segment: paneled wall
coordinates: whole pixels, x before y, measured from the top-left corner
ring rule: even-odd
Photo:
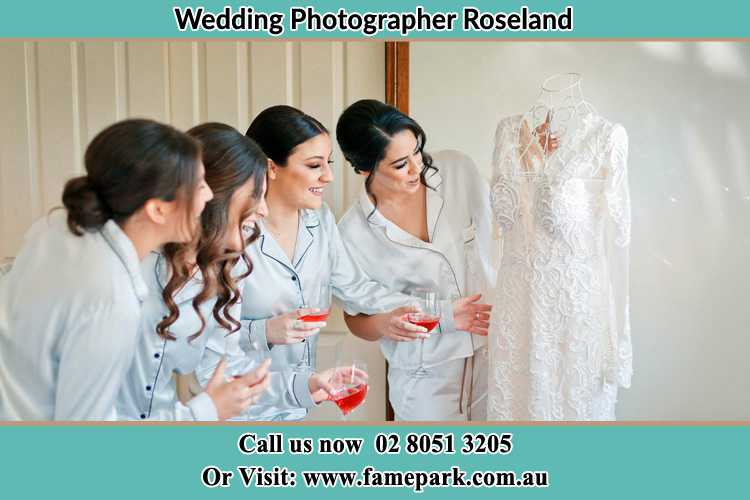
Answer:
[[[291,104],[313,115],[333,132],[336,118],[347,104],[363,97],[384,99],[384,44],[379,42],[214,42],[68,42],[0,42],[0,214],[0,262],[18,252],[25,232],[34,220],[59,204],[64,181],[82,171],[82,155],[89,140],[108,123],[128,117],[146,117],[167,122],[183,130],[204,121],[222,121],[244,131],[255,114],[271,104]],[[325,192],[326,201],[339,217],[356,196],[362,181],[344,163],[339,150],[334,150],[336,182]],[[383,419],[384,378],[382,358],[374,344],[359,343],[358,348],[369,363],[371,374],[383,384],[373,384],[371,396],[359,418]],[[321,340],[320,363],[331,362],[328,350],[346,331],[338,314]],[[317,412],[319,418],[336,416],[325,407]]]
[[[0,157],[0,257],[12,257],[19,248],[24,232],[32,221],[59,203],[61,190],[65,180],[82,171],[82,155],[89,140],[106,125],[127,117],[146,117],[168,122],[184,130],[203,121],[223,121],[244,131],[253,116],[269,105],[284,103],[299,107],[319,119],[329,128],[334,129],[336,118],[346,104],[362,97],[384,98],[384,51],[382,43],[360,42],[149,42],[4,42],[0,43]],[[341,155],[335,151],[337,181],[327,194],[327,201],[340,216],[361,182],[343,166]]]

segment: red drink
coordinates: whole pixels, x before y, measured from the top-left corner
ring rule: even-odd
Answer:
[[[326,321],[330,313],[330,309],[302,316],[298,318],[305,322],[322,322]]]
[[[353,410],[363,403],[367,394],[368,386],[367,384],[361,384],[356,386],[341,389],[333,399],[336,404],[344,415],[348,415]]]
[[[432,331],[438,324],[440,319],[439,316],[430,315],[424,314],[408,314],[408,321],[413,324],[426,328],[428,332]]]

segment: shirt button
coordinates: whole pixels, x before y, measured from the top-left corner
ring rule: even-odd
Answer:
[[[143,419],[147,418],[146,417],[146,415],[144,414],[140,414],[140,418]]]
[[[151,386],[149,385],[147,385],[146,388],[147,391],[151,391]]]
[[[291,279],[292,281],[296,281],[297,279],[297,277],[296,276],[292,276]]]
[[[159,354],[158,352],[154,354],[154,358],[158,359],[159,357],[160,359],[160,352]]]

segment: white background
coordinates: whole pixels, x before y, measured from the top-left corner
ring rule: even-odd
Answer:
[[[426,42],[410,44],[410,114],[426,129],[429,150],[448,148],[466,151],[489,179],[493,136],[498,118],[526,111],[538,96],[541,83],[547,76],[560,72],[582,72],[584,95],[604,117],[624,125],[630,135],[630,184],[633,207],[631,294],[635,373],[632,389],[621,391],[617,418],[659,420],[750,419],[750,341],[749,337],[750,217],[750,44],[722,42],[682,43],[591,43]]]

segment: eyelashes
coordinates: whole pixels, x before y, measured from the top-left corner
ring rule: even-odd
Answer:
[[[404,162],[404,163],[396,165],[394,165],[395,170],[399,170],[407,166],[407,162]],[[419,166],[421,168],[423,168],[424,164],[422,159],[420,157]]]
[[[311,164],[313,165],[307,164],[306,166],[311,169],[314,169],[321,168],[323,164]],[[325,163],[328,164],[326,165],[333,166],[334,162],[333,160],[329,160]]]

